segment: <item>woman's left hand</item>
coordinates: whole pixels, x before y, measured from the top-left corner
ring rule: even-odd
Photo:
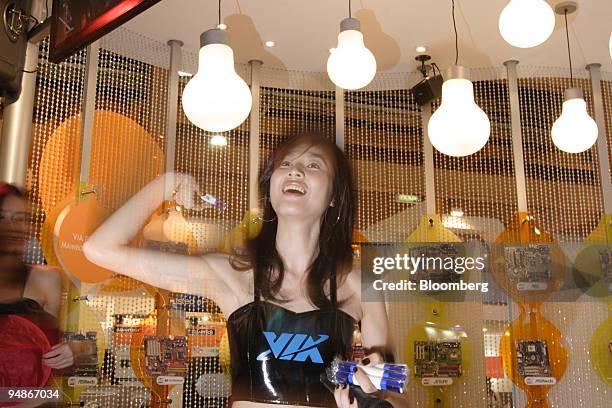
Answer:
[[[74,355],[68,343],[58,343],[51,348],[51,350],[43,355],[43,364],[53,369],[61,369],[73,365],[74,361]]]

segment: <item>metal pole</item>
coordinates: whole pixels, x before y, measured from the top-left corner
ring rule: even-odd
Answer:
[[[260,148],[259,140],[260,126],[260,70],[263,62],[258,60],[250,60],[249,64],[251,68],[251,80],[252,108],[250,113],[249,154],[249,198],[248,205],[251,210],[258,208],[259,194],[258,178],[259,170]]]
[[[87,47],[87,53],[84,82],[85,82],[82,105],[81,136],[81,155],[80,182],[86,185],[89,180],[89,172],[91,157],[92,136],[95,114],[95,104],[100,42],[96,41]]]
[[[336,86],[335,91],[335,106],[336,128],[336,144],[343,152],[345,149],[345,134],[344,95],[344,90],[341,88]]]
[[[518,61],[514,60],[510,60],[503,63],[506,67],[510,102],[511,124],[513,152],[513,156],[515,167],[515,176],[517,195],[518,212],[526,212],[528,209],[527,201],[526,184],[521,123],[520,114],[517,68]]]
[[[36,84],[36,71],[38,63],[39,44],[27,42],[26,49],[24,67],[21,83],[21,91],[18,97],[6,97],[6,105],[3,112],[3,122],[0,143],[0,181],[10,183],[23,188],[25,185],[31,139],[31,131],[33,119],[33,112]],[[39,19],[42,15],[43,1],[37,0],[32,3],[31,14]]]
[[[170,46],[170,67],[168,75],[168,95],[166,117],[165,142],[165,171],[170,172],[174,171],[175,167],[176,141],[177,118],[178,112],[179,76],[178,72],[182,69],[182,49],[183,43],[178,40],[169,40],[167,44]]]
[[[597,140],[597,153],[598,151],[601,184],[605,214],[612,214],[612,188],[610,176],[610,166],[606,134],[606,130],[601,83],[601,71],[600,73],[601,64],[598,63],[588,64],[586,68],[590,73],[593,98],[593,103],[595,120],[597,124],[599,132]]]
[[[428,124],[432,114],[432,109],[431,104],[426,104],[422,109],[423,144],[424,154],[424,165],[426,197],[426,206],[427,214],[431,215],[436,214],[436,205],[435,182],[433,147],[428,135]]]

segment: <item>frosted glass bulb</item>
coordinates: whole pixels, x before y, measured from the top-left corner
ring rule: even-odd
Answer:
[[[490,134],[490,121],[484,111],[477,106],[474,100],[473,84],[470,80],[463,78],[454,78],[444,81],[442,88],[442,102],[439,108],[432,114],[428,126],[428,135],[433,146],[442,153],[451,156],[460,157],[472,154],[480,150],[488,141]]]
[[[249,87],[241,77],[235,72],[233,50],[224,43],[210,43],[205,45],[200,49],[198,71],[187,84],[182,95],[182,105],[187,118],[198,127],[211,132],[224,132],[238,127],[249,115],[252,105],[252,97]],[[203,38],[208,33],[214,31],[222,31],[217,29],[203,34]]]
[[[355,19],[345,19],[341,25],[341,31],[338,36],[338,46],[332,50],[327,61],[327,72],[332,82],[340,88],[352,90],[362,88],[368,85],[372,80],[376,73],[377,66],[375,58],[371,51],[364,46],[363,35],[359,30],[359,22]],[[342,29],[348,27],[352,29]]]
[[[585,151],[592,147],[596,141],[598,136],[598,128],[596,123],[588,114],[586,104],[579,89],[574,88],[566,91],[566,97],[562,107],[562,112],[560,116],[553,124],[551,135],[554,144],[561,150],[568,153],[580,153]]]
[[[554,12],[550,5],[544,0],[511,0],[501,12],[499,20],[499,29],[502,36],[506,42],[516,47],[523,48],[530,48],[541,44],[547,40],[553,32],[555,24],[555,17]]]

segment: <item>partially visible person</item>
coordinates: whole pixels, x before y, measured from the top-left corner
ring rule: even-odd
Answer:
[[[21,362],[20,366],[25,367],[25,363],[30,363],[29,369],[35,368],[42,372],[52,369],[62,369],[72,365],[74,361],[74,354],[69,344],[60,342],[57,319],[60,307],[61,291],[61,278],[57,270],[44,266],[29,266],[24,263],[23,258],[28,238],[28,224],[29,214],[26,199],[21,190],[12,185],[0,183],[0,318],[5,325],[11,316],[18,316],[10,322],[23,322],[20,318],[25,318],[36,326],[44,335],[48,344],[52,346],[43,353],[40,361]],[[10,367],[10,357],[15,358],[16,354],[10,355],[11,346],[19,348],[20,340],[23,345],[22,353],[26,348],[31,349],[33,344],[28,344],[24,335],[9,340],[7,332],[0,335],[0,344],[3,350],[0,356],[0,370],[5,371]],[[10,381],[18,374],[14,372],[0,372],[1,381]],[[25,322],[20,326],[26,330],[28,324]],[[33,354],[22,354],[32,356]]]

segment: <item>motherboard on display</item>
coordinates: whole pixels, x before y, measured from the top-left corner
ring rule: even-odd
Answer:
[[[462,375],[461,350],[461,344],[458,339],[452,340],[444,339],[446,340],[420,341],[414,341],[415,377],[458,377]]]
[[[178,336],[171,338],[152,336],[146,336],[144,340],[146,364],[146,373],[151,376],[160,375],[181,375],[185,373],[187,368],[186,360],[187,358],[187,339],[183,336]]]
[[[524,282],[544,282],[552,279],[552,263],[550,253],[550,248],[548,245],[536,244],[516,246],[508,246],[504,248],[505,254],[505,262],[508,279],[511,281]]]
[[[600,257],[604,282],[608,283],[612,283],[612,250],[604,250],[600,252]]]
[[[551,372],[546,341],[542,340],[519,340],[516,342],[517,362],[519,375],[523,377],[551,377]]]
[[[97,332],[88,332],[84,333],[80,332],[66,332],[62,334],[62,342],[69,342],[72,350],[74,351],[78,351],[74,357],[74,362],[72,366],[66,370],[66,375],[82,377],[97,377],[98,363],[97,346],[96,342],[97,336]]]
[[[423,258],[423,266],[416,269],[410,277],[410,281],[417,282],[421,280],[430,280],[437,283],[445,283],[458,282],[462,276],[451,269],[446,269],[441,261],[447,259],[456,259],[459,254],[457,246],[453,244],[437,244],[433,245],[415,246],[409,249],[408,254],[411,258],[416,259]]]

